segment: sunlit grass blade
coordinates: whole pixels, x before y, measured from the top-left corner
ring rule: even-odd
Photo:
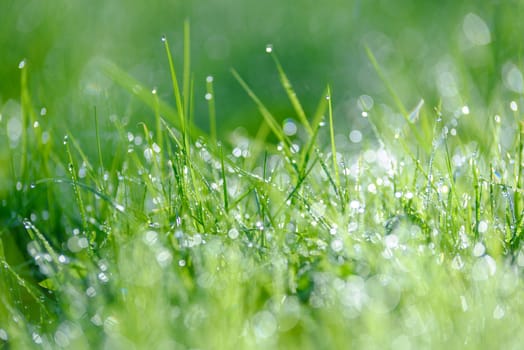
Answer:
[[[381,80],[386,87],[395,104],[397,108],[404,118],[408,124],[408,127],[415,137],[419,145],[428,151],[428,147],[424,139],[420,134],[420,132],[416,130],[413,124],[414,120],[410,119],[410,115],[401,100],[396,91],[393,87],[383,71],[370,48],[366,46],[365,48],[367,55],[375,70]],[[421,104],[416,114],[420,113],[420,109],[422,106]]]
[[[78,170],[75,165],[71,151],[69,145],[69,140],[70,136],[66,135],[64,138],[64,143],[68,160],[67,171],[71,177],[72,182],[72,186],[80,213],[82,224],[82,228],[85,233],[87,230],[87,221],[86,212],[84,204],[81,193],[79,191],[77,186],[78,180],[77,173],[78,175]]]
[[[300,173],[303,174],[307,166],[308,162],[311,158],[312,152],[314,148],[317,143],[318,134],[322,125],[322,121],[324,117],[325,112],[328,107],[328,99],[326,99],[328,92],[329,87],[327,86],[325,90],[321,96],[317,109],[313,118],[313,122],[312,126],[313,130],[313,134],[309,138],[307,144],[302,148],[300,164],[299,165]]]
[[[226,214],[229,210],[229,206],[228,193],[227,185],[226,170],[224,164],[224,160],[223,149],[221,145],[219,146],[220,150],[220,153],[221,171],[222,182],[223,192],[224,210],[225,208]]]
[[[300,102],[292,85],[284,71],[274,51],[271,51],[271,55],[274,61],[278,71],[282,86],[283,86],[299,120],[307,131],[309,135],[313,135],[313,130],[307,118],[303,108]]]
[[[189,20],[186,19],[184,22],[183,55],[184,59],[183,64],[183,90],[182,92],[184,100],[184,114],[187,119],[189,115],[190,103],[190,97],[193,89],[190,87],[192,78],[191,77],[191,60],[190,37],[190,25]],[[174,71],[174,64],[170,63],[171,70],[173,69],[172,75],[175,80],[176,78]],[[167,40],[166,45],[167,47]]]
[[[110,78],[129,92],[138,98],[153,111],[158,108],[160,115],[162,116],[171,123],[182,130],[182,118],[179,112],[179,106],[175,109],[158,97],[158,104],[155,95],[140,82],[113,63],[106,60],[101,60],[100,64],[103,70]],[[195,126],[190,129],[195,133],[194,138],[204,135],[206,134]]]
[[[340,192],[340,184],[339,167],[337,159],[337,153],[335,141],[334,123],[333,118],[332,98],[331,93],[330,87],[328,86],[327,94],[326,98],[328,101],[328,109],[329,125],[330,131],[331,151],[333,164],[333,168],[335,176],[335,183],[337,188],[337,192]]]
[[[217,139],[216,118],[215,96],[214,92],[213,83],[213,76],[206,76],[206,99],[208,103],[209,122],[210,128],[210,137],[212,143],[216,143]]]
[[[232,73],[235,78],[240,84],[249,96],[256,104],[265,121],[268,125],[273,133],[278,139],[282,143],[283,149],[287,156],[292,160],[292,155],[289,148],[291,143],[287,137],[283,132],[279,124],[271,113],[251,89],[247,84],[240,76],[236,70],[232,69]]]
[[[173,91],[176,103],[176,107],[179,119],[180,127],[184,136],[186,132],[186,108],[184,105],[182,94],[180,90],[176,72],[168,40],[164,35],[162,38],[164,44],[168,61],[173,89]],[[185,85],[185,79],[184,82]]]

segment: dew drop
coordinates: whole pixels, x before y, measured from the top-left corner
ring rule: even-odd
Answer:
[[[164,44],[166,41],[166,36],[164,35],[162,35],[161,40]]]
[[[18,67],[19,69],[23,69],[25,67],[26,63],[26,59],[22,59],[24,60],[20,61]]]
[[[98,275],[98,279],[103,283],[107,283],[109,280],[109,278],[107,274],[103,272],[100,272]]]
[[[464,267],[464,263],[460,255],[456,255],[453,259],[451,265],[452,268],[456,270],[460,270]]]
[[[498,320],[501,319],[505,316],[505,312],[503,307],[497,304],[493,312],[493,318]]]
[[[283,128],[284,134],[286,134],[288,136],[292,136],[296,134],[297,132],[297,126],[293,120],[291,119],[286,119],[283,124]]]
[[[462,295],[460,296],[461,306],[461,307],[464,313],[465,312],[469,309],[469,308],[466,297]]]
[[[238,238],[239,234],[238,230],[235,228],[233,228],[229,230],[228,235],[229,238],[234,240],[234,239]]]
[[[268,44],[267,46],[266,44],[265,52],[268,53],[272,53],[273,49],[273,45],[272,44]]]
[[[35,344],[42,344],[43,340],[41,336],[37,333],[35,332],[32,333],[32,338]]]
[[[156,254],[156,259],[158,263],[161,267],[166,267],[171,263],[172,259],[172,255],[170,251],[166,249],[161,249],[157,255]]]
[[[485,233],[487,231],[488,227],[488,222],[483,220],[479,222],[478,227],[478,232],[481,233]]]
[[[350,141],[353,143],[360,143],[362,140],[362,134],[360,130],[352,130],[349,135]]]
[[[206,93],[205,95],[205,99],[208,101],[212,100],[213,99],[213,95],[210,93]]]
[[[510,109],[515,112],[518,110],[518,106],[516,101],[511,101],[510,104]]]
[[[343,248],[343,243],[341,239],[336,239],[332,241],[330,245],[332,250],[335,252],[340,252]]]
[[[152,148],[152,150],[156,153],[160,153],[161,151],[161,149],[159,145],[155,143],[153,143]]]
[[[471,43],[471,44],[480,46],[489,44],[491,41],[491,37],[490,30],[488,26],[482,18],[477,15],[473,13],[469,13],[464,17],[463,24],[463,31],[466,37]]]
[[[277,321],[271,312],[267,311],[261,311],[254,316],[252,320],[253,325],[253,329],[256,337],[260,339],[266,339],[272,336],[277,330]]]
[[[412,123],[416,122],[419,118],[420,112],[421,109],[424,104],[424,99],[420,99],[420,100],[413,110],[410,113],[408,117],[409,121]]]
[[[206,77],[206,82],[208,83],[212,83],[214,79],[213,76],[210,75]]]
[[[479,242],[475,244],[473,250],[473,255],[477,257],[479,257],[483,255],[485,253],[486,249],[484,245],[480,242]]]
[[[85,293],[86,293],[87,296],[93,298],[91,297],[95,297],[97,293],[95,288],[92,286],[91,286],[87,288]]]

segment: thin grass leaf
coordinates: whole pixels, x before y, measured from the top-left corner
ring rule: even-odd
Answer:
[[[206,99],[208,103],[209,122],[210,128],[210,133],[211,143],[215,144],[217,141],[216,118],[215,96],[214,92],[213,83],[213,77],[209,75],[206,79]]]
[[[307,118],[303,108],[291,84],[280,63],[274,51],[271,51],[271,56],[273,59],[277,68],[281,82],[292,105],[298,118],[310,136],[313,134],[313,130]]]
[[[333,169],[335,174],[335,178],[337,190],[337,192],[340,192],[340,184],[339,167],[337,159],[337,153],[335,141],[334,124],[333,118],[332,99],[330,88],[328,85],[328,93],[326,97],[328,101],[328,111],[329,121],[330,133],[331,149],[333,165]]]
[[[263,117],[266,122],[274,134],[283,145],[283,149],[286,155],[290,159],[292,159],[292,154],[290,150],[290,145],[291,143],[287,137],[283,132],[279,124],[274,117],[246,83],[240,76],[236,70],[232,69],[232,73],[235,78],[240,84],[252,100],[254,101]]]

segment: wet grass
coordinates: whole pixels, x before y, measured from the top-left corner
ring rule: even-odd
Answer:
[[[42,348],[268,349],[417,348],[518,348],[523,342],[521,329],[524,312],[524,280],[522,169],[523,131],[519,111],[522,100],[496,99],[486,118],[485,101],[475,97],[455,110],[420,103],[409,113],[371,48],[367,53],[379,79],[387,87],[394,107],[374,104],[371,96],[360,96],[358,122],[370,133],[352,132],[346,141],[348,130],[336,125],[336,103],[328,85],[318,100],[318,109],[306,112],[272,46],[265,49],[274,62],[283,92],[296,115],[282,124],[239,71],[234,76],[261,113],[245,117],[263,120],[255,138],[239,128],[231,132],[229,138],[217,142],[218,117],[215,109],[212,76],[206,79],[206,97],[211,131],[209,135],[194,126],[194,83],[190,65],[189,25],[185,26],[183,62],[174,62],[168,40],[163,37],[174,96],[166,101],[110,61],[98,61],[97,69],[132,95],[133,103],[147,104],[152,114],[138,125],[128,125],[126,118],[112,115],[102,128],[97,110],[92,108],[92,145],[78,139],[75,130],[60,136],[46,126],[45,110],[38,110],[27,84],[27,65],[21,65],[21,97],[12,109],[19,113],[1,121],[4,145],[1,152],[3,171],[0,241],[0,347],[12,349]],[[487,128],[477,135],[463,131],[482,120]]]

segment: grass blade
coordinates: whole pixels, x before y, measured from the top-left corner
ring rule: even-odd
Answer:
[[[283,86],[290,101],[298,117],[298,118],[305,128],[309,135],[313,135],[313,130],[307,118],[303,108],[293,88],[278,59],[276,55],[272,49],[271,56],[274,61],[278,71],[282,86]]]

